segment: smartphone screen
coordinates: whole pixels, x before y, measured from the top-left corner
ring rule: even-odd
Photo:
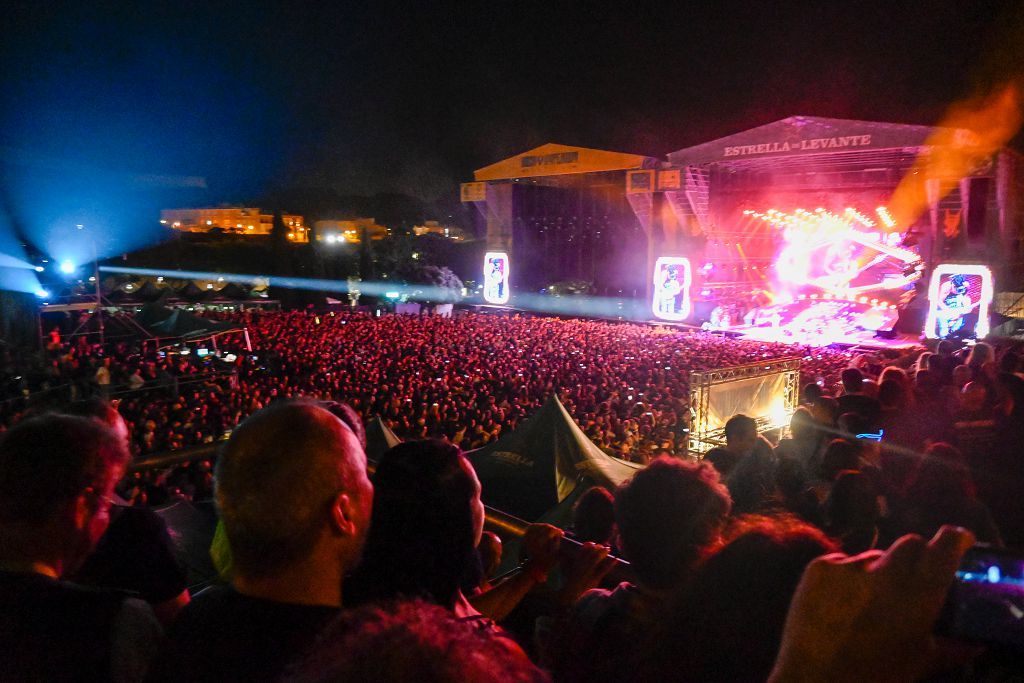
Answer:
[[[939,629],[943,634],[970,641],[1010,646],[1024,651],[1024,551],[976,546],[967,552],[958,568],[954,583],[948,595]]]

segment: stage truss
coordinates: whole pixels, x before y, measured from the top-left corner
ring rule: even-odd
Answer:
[[[759,432],[774,429],[787,427],[789,419],[798,406],[799,400],[801,358],[784,358],[776,360],[759,362],[701,372],[691,372],[689,383],[691,420],[688,443],[688,452],[691,457],[702,458],[704,454],[716,446],[724,445],[724,424],[711,424],[710,408],[712,393],[716,388],[742,381],[779,375],[783,376],[781,401],[785,409],[774,414],[760,410],[761,414],[752,415],[742,409],[737,411],[748,415],[756,420]]]

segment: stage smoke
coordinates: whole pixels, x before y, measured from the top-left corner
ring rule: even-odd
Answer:
[[[920,154],[911,170],[904,176],[893,195],[889,205],[896,225],[910,226],[926,211],[930,203],[938,202],[956,186],[958,181],[967,176],[1011,140],[1020,129],[1024,116],[1021,109],[1020,88],[1017,83],[1010,83],[985,98],[955,104],[927,140],[925,151]],[[929,191],[929,181],[934,183]]]

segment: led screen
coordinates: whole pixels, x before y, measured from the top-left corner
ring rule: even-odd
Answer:
[[[505,252],[486,252],[484,262],[484,282],[483,297],[486,302],[494,304],[504,304],[508,302],[510,297],[509,286],[509,258]]]
[[[691,268],[689,259],[682,257],[659,257],[656,262],[653,275],[653,295],[652,312],[655,317],[663,320],[674,321],[679,321],[688,317],[691,310],[690,288],[691,284]]]
[[[988,310],[993,297],[993,283],[991,273],[987,267],[982,265],[941,264],[934,269],[931,277],[928,300],[929,306],[924,335],[930,338],[971,340],[985,337],[989,333]]]

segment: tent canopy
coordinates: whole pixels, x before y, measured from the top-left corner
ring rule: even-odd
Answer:
[[[473,465],[482,484],[483,498],[488,505],[530,521],[536,520],[569,497],[578,486],[585,488],[598,485],[614,488],[634,475],[642,466],[609,456],[586,437],[556,396],[552,396],[540,410],[516,430],[495,442],[467,454]]]
[[[375,416],[365,424],[366,440],[366,454],[369,461],[375,462],[379,461],[382,455],[393,447],[402,442],[387,425],[382,420],[379,416]]]
[[[183,500],[177,500],[164,507],[154,508],[154,512],[166,523],[173,545],[173,551],[178,563],[186,570],[189,587],[194,587],[207,584],[217,577],[209,552],[213,537],[217,519],[215,511],[210,504],[193,504]]]
[[[243,326],[227,321],[217,321],[195,315],[183,309],[172,309],[156,303],[151,303],[143,307],[135,317],[135,321],[143,328],[154,336],[166,338],[200,339],[229,331],[242,330]]]
[[[216,293],[217,299],[242,300],[246,300],[252,298],[251,294],[251,290],[247,290],[237,283],[230,282]]]

